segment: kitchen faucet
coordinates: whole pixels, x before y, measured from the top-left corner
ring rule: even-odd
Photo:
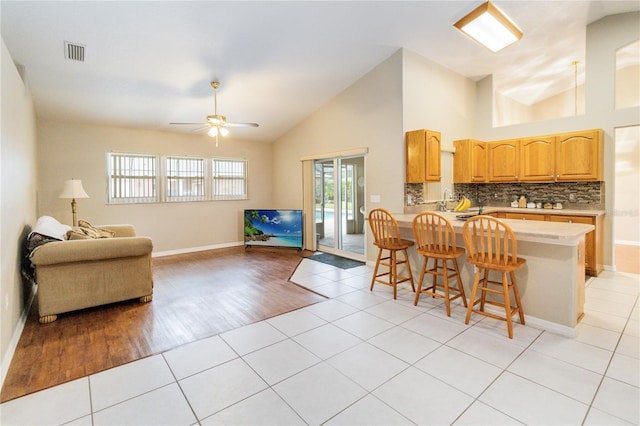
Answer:
[[[450,189],[449,188],[445,188],[443,195],[443,199],[440,203],[440,211],[442,212],[446,212],[447,210],[446,204],[448,199],[450,199],[452,194]],[[449,198],[447,198],[447,197],[447,192],[449,196]]]

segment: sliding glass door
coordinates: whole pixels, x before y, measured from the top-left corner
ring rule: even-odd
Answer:
[[[315,160],[315,187],[314,194],[315,202],[316,236],[319,250],[361,260],[364,258],[364,157],[351,157]]]

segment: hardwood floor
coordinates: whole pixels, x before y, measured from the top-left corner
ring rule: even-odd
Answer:
[[[32,307],[6,377],[0,396],[2,402],[151,355],[163,352],[181,345],[325,300],[322,296],[302,288],[288,281],[301,259],[312,253],[285,249],[257,247],[252,248],[236,247],[231,248],[164,257],[154,259],[154,300],[143,305],[135,300],[61,315],[52,324],[39,324],[35,303]]]

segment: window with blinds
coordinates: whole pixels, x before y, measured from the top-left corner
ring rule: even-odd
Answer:
[[[201,158],[175,157],[165,157],[165,170],[166,175],[165,182],[166,201],[187,201],[206,200],[205,183],[205,159]]]
[[[158,175],[157,171],[158,167],[157,157],[150,155],[124,154],[108,154],[108,203],[135,203],[158,202]]]
[[[175,202],[217,200],[232,200],[247,199],[247,161],[242,159],[225,159],[170,156],[160,156],[139,154],[109,153],[107,157],[108,203],[113,204],[157,202]]]
[[[247,199],[247,163],[245,160],[225,159],[212,159],[212,196],[214,200]]]

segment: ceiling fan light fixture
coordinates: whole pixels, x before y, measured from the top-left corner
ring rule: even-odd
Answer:
[[[208,135],[212,137],[216,137],[218,135],[225,137],[229,134],[229,130],[225,128],[218,125],[214,125],[212,126],[211,126],[207,133],[208,133]]]
[[[478,7],[454,24],[455,27],[474,40],[490,50],[494,53],[516,42],[522,37],[523,33],[506,15],[491,2],[487,1]]]

